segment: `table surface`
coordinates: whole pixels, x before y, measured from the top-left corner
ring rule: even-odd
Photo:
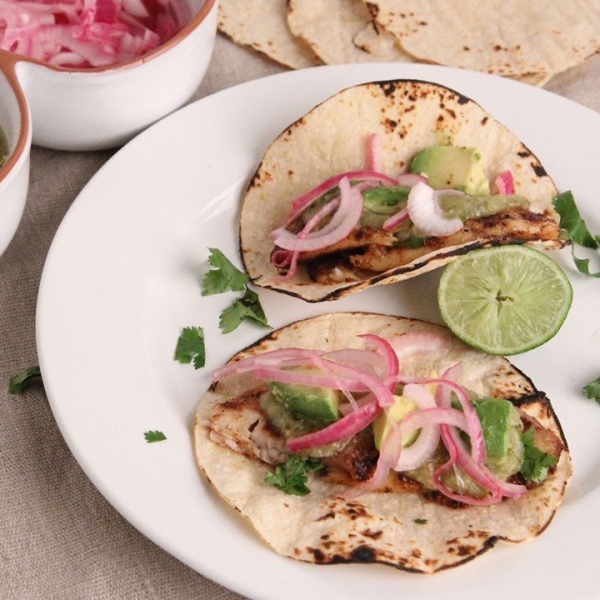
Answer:
[[[38,289],[46,255],[54,235],[66,211],[93,174],[113,155],[114,151],[88,152],[63,152],[34,147],[32,151],[30,188],[24,215],[16,236],[0,260],[0,497],[0,597],[4,600],[104,600],[158,599],[233,600],[240,596],[199,575],[159,548],[130,525],[101,495],[86,477],[63,440],[41,385],[20,396],[8,394],[8,383],[11,376],[36,363],[35,314]],[[254,52],[237,46],[219,34],[207,75],[190,102],[245,81],[288,70]],[[555,77],[544,87],[600,112],[600,55]]]

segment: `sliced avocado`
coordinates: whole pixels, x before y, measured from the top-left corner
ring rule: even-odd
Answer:
[[[506,208],[514,206],[520,206],[525,208],[529,208],[530,202],[522,196],[514,194],[510,195],[472,195],[466,194],[462,196],[440,194],[439,200],[444,216],[449,219],[457,217],[462,220],[484,217],[495,214]]]
[[[287,439],[305,435],[326,427],[330,423],[301,417],[295,417],[269,390],[262,395],[260,405],[263,412],[272,426],[282,435]],[[302,453],[303,455],[318,458],[322,458],[336,454],[350,441],[346,439],[330,444],[316,447]]]
[[[410,413],[417,409],[418,405],[408,397],[395,395],[395,404],[386,411],[382,412],[377,416],[372,425],[376,448],[380,450],[391,430],[393,426],[391,419],[398,423]],[[413,443],[418,436],[417,430],[402,441],[402,446],[405,447]]]
[[[390,215],[395,213],[406,204],[410,190],[410,186],[380,186],[368,189],[362,192],[364,203],[364,210],[374,212],[380,214]]]
[[[378,229],[382,227],[385,220],[390,216],[396,213],[406,206],[410,190],[410,186],[377,186],[363,191],[363,211],[360,222],[361,226],[366,226]]]
[[[477,400],[473,403],[482,426],[486,447],[488,457],[496,457],[500,458],[506,456],[509,445],[509,437],[512,421],[513,406],[511,402],[503,399],[487,398],[482,398]]]
[[[269,382],[270,389],[275,398],[296,417],[328,422],[332,422],[338,419],[339,415],[338,409],[340,398],[340,390],[326,389],[298,384],[279,382]]]
[[[475,148],[456,146],[434,146],[425,149],[416,154],[411,165],[411,171],[427,177],[430,186],[436,189],[456,189],[472,195],[490,195],[490,186],[484,172],[481,153]]]

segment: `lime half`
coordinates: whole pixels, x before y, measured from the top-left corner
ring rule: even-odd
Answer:
[[[558,263],[544,253],[527,246],[507,245],[471,251],[447,265],[441,278],[438,293],[439,308],[443,319],[456,336],[473,347],[494,355],[511,355],[521,353],[539,346],[552,338],[562,326],[571,305],[573,293],[571,284]]]

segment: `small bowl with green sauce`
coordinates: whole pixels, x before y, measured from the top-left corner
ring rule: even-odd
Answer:
[[[0,256],[4,253],[15,233],[22,217],[28,190],[29,182],[30,152],[32,137],[30,112],[24,96],[14,81],[10,81],[12,76],[0,73]]]

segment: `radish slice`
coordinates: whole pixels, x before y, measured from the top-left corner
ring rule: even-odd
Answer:
[[[457,232],[462,228],[463,224],[462,220],[455,218],[449,219],[444,216],[437,197],[440,193],[423,182],[419,182],[412,188],[408,198],[407,207],[409,215],[415,226],[424,234],[439,237],[445,237]]]

